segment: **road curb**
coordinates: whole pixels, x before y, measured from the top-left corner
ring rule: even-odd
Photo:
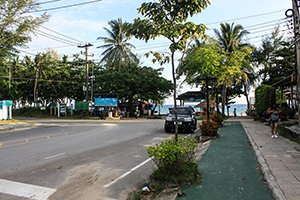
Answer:
[[[0,131],[7,131],[15,129],[24,128],[31,127],[34,125],[30,124],[19,124],[15,125],[1,125],[0,127]]]
[[[266,162],[261,153],[258,146],[257,145],[254,141],[251,135],[247,129],[246,128],[244,123],[242,122],[241,122],[249,140],[257,157],[257,159],[260,165],[260,167],[264,176],[264,178],[266,181],[268,185],[268,186],[272,193],[274,198],[277,200],[287,200],[285,196],[277,183],[275,178]]]

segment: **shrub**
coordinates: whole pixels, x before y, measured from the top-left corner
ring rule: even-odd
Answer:
[[[202,121],[202,125],[200,125],[200,129],[203,136],[217,136],[218,134],[219,125],[214,121]]]
[[[275,88],[267,85],[266,85],[263,84],[256,88],[255,93],[255,107],[256,113],[257,115],[265,117],[266,113],[266,112],[270,106],[274,103],[276,98],[275,95]]]
[[[196,182],[200,178],[200,174],[197,169],[197,164],[192,161],[195,155],[197,146],[196,140],[188,137],[182,137],[178,136],[178,140],[176,144],[174,138],[166,140],[158,144],[154,147],[149,147],[146,149],[149,157],[151,157],[158,168],[152,174],[150,178],[165,184],[174,184],[177,186],[182,186],[189,185]]]
[[[220,114],[216,114],[212,117],[210,118],[219,125],[221,125],[224,119],[222,115]]]

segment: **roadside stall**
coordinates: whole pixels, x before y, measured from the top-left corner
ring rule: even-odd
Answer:
[[[195,112],[198,114],[196,115],[200,115],[201,118],[207,118],[207,111],[206,109],[207,105],[207,101],[205,100],[201,102],[195,106],[193,107],[199,107],[201,111],[199,112]],[[217,103],[213,101],[210,98],[209,101],[209,114],[211,117],[215,115],[215,108],[217,107]]]

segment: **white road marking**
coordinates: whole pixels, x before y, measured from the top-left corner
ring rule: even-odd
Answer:
[[[128,175],[140,167],[144,165],[152,159],[150,158],[148,159],[136,166],[125,173],[116,179],[109,183],[103,186],[104,188],[108,188],[109,187],[115,183]]]
[[[59,154],[51,156],[44,158],[47,159],[45,160],[50,159],[61,156],[66,154],[67,153],[63,153]]]
[[[105,142],[106,144],[115,142],[117,140],[113,139],[115,140],[112,140]]]
[[[49,188],[45,187],[38,186],[27,184],[16,182],[0,179],[0,193],[11,195],[38,200],[47,200],[49,196],[53,194],[56,190],[56,189]]]

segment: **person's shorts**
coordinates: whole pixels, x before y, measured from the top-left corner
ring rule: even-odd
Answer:
[[[276,121],[270,120],[269,122],[271,126],[279,123],[277,122],[279,121]]]

